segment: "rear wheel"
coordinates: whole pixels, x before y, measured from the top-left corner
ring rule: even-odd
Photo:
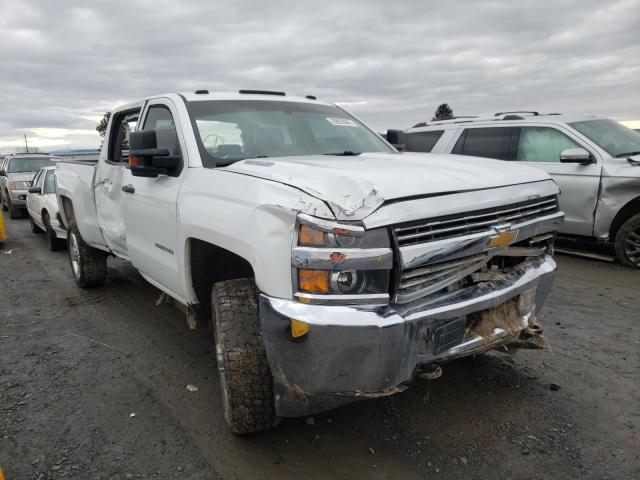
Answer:
[[[244,278],[219,282],[214,285],[212,291],[212,317],[220,382],[222,394],[224,418],[235,434],[245,434],[268,429],[276,425],[278,420],[275,414],[272,377],[260,331],[258,304],[259,292],[253,280]]]
[[[42,233],[44,231],[36,224],[31,216],[29,216],[30,220],[30,223],[31,231],[36,234]]]
[[[73,276],[77,285],[82,288],[89,288],[101,285],[105,281],[107,273],[107,254],[100,250],[91,247],[85,243],[80,234],[77,224],[73,224],[69,226],[68,235],[68,247],[70,263]]]
[[[7,207],[10,213],[10,218],[13,219],[17,219],[22,217],[22,213],[21,209],[14,206],[13,205],[11,201],[10,197],[7,197]]]
[[[50,250],[53,251],[64,249],[66,245],[66,241],[57,237],[57,235],[53,229],[50,222],[50,218],[47,212],[44,212],[42,215],[43,222],[45,227],[45,231],[47,236],[48,245]]]
[[[636,214],[625,221],[618,231],[615,238],[615,248],[618,259],[625,265],[636,268],[640,268],[640,214]]]

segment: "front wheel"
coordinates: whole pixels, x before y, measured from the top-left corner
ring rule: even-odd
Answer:
[[[75,281],[78,286],[82,288],[89,288],[101,285],[105,281],[107,273],[107,254],[100,250],[91,247],[85,243],[80,234],[76,223],[69,226],[67,239],[69,256],[72,273]]]
[[[259,292],[252,279],[245,278],[218,282],[213,286],[211,298],[212,306],[212,319],[222,397],[224,418],[234,434],[246,434],[272,428],[277,424],[278,419],[275,414],[272,377],[260,331],[258,299]]]
[[[621,263],[634,268],[640,268],[640,214],[636,214],[625,221],[618,231],[615,238],[615,246],[616,254]]]

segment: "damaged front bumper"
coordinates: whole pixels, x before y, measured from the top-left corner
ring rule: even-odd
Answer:
[[[514,342],[523,342],[523,337],[536,334],[535,317],[549,293],[556,265],[551,256],[545,255],[528,264],[526,268],[470,299],[462,299],[454,303],[401,315],[392,305],[381,307],[313,305],[260,295],[260,313],[263,338],[273,377],[276,412],[279,416],[291,417],[307,415],[330,409],[360,399],[386,396],[402,390],[419,372],[421,367],[441,363]],[[292,339],[290,327],[292,319],[307,323],[310,331],[300,338]]]

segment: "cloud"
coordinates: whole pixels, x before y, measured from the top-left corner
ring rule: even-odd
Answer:
[[[637,79],[640,74],[639,12],[637,0],[551,0],[439,2],[412,0],[392,4],[380,1],[331,2],[312,0],[306,2],[242,0],[233,2],[145,0],[86,1],[4,0],[0,20],[0,147],[13,146],[28,128],[35,141],[63,141],[70,146],[95,147],[98,139],[90,133],[104,112],[136,98],[167,91],[252,88],[284,90],[292,94],[310,94],[340,103],[378,130],[406,126],[429,118],[439,103],[448,102],[458,114],[486,114],[502,110],[527,109],[573,113],[591,112],[625,120],[640,118],[640,98]],[[58,137],[38,134],[39,129],[62,129],[75,132]]]

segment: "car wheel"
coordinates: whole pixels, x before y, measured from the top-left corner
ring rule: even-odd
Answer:
[[[36,224],[31,216],[29,216],[30,222],[31,231],[36,234],[42,233],[44,231]]]
[[[67,237],[69,257],[72,273],[75,281],[78,286],[82,288],[89,288],[101,285],[105,281],[107,273],[107,253],[100,250],[90,247],[81,237],[77,224],[72,224],[69,228]]]
[[[618,231],[615,238],[615,246],[616,254],[621,263],[634,268],[640,268],[640,214],[636,214],[625,221]]]
[[[56,234],[51,225],[50,220],[48,213],[44,212],[42,215],[43,221],[45,228],[49,249],[53,251],[64,249],[66,245],[66,241],[63,239],[59,239]]]
[[[212,319],[224,415],[225,420],[235,434],[246,434],[272,428],[279,421],[275,414],[272,377],[260,331],[258,299],[259,292],[252,279],[235,279],[216,283],[213,287],[211,296],[212,306]]]
[[[8,209],[8,205],[7,207],[6,201],[3,195],[0,197],[0,198],[2,205],[2,209],[3,211],[7,211]]]

